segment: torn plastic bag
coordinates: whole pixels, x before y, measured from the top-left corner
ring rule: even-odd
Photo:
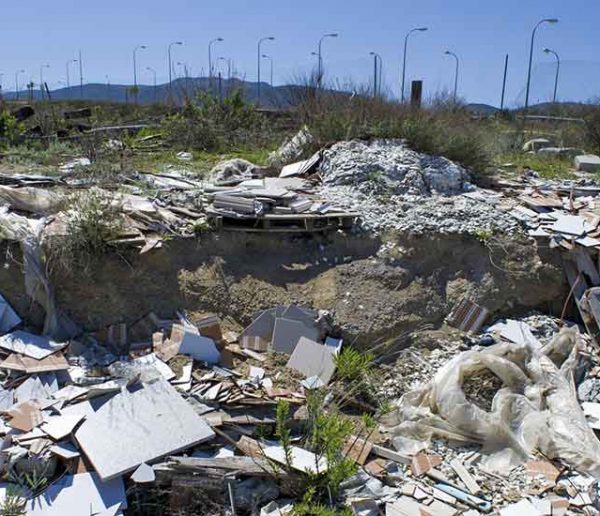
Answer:
[[[582,347],[581,337],[573,328],[561,331],[552,343],[543,348],[552,358],[528,344],[500,343],[480,351],[467,351],[458,355],[443,366],[429,383],[406,394],[399,400],[398,407],[384,422],[390,432],[395,435],[427,442],[434,436],[466,443],[480,443],[487,456],[483,465],[487,470],[504,473],[528,459],[537,449],[550,458],[559,458],[574,467],[600,478],[600,443],[588,425],[578,402],[573,375],[579,361],[579,352]],[[462,388],[465,379],[488,369],[504,383],[494,396],[490,412],[484,410],[468,399]]]
[[[51,214],[57,212],[63,204],[65,199],[63,195],[45,189],[30,187],[14,188],[2,185],[0,185],[0,199],[6,202],[12,209],[22,211],[38,214]]]
[[[79,332],[76,325],[56,308],[54,293],[46,272],[45,266],[46,262],[43,249],[40,243],[41,234],[45,224],[45,219],[31,219],[8,212],[6,207],[0,207],[0,238],[16,241],[20,243],[24,261],[23,266],[25,278],[25,288],[28,295],[42,306],[46,313],[44,327],[44,334],[59,340],[74,336]]]

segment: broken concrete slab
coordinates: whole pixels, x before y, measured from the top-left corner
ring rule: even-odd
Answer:
[[[127,507],[124,485],[121,477],[113,480],[102,482],[96,473],[85,473],[84,474],[66,475],[52,485],[41,495],[27,502],[27,516],[80,516],[90,514],[101,514],[111,509],[118,511]]]
[[[292,354],[300,338],[304,337],[312,341],[317,341],[319,334],[317,328],[309,326],[301,321],[280,317],[275,320],[272,342],[272,349],[277,352],[289,354]]]
[[[87,417],[75,434],[75,438],[103,481],[108,480],[132,470],[141,464],[190,447],[214,437],[214,433],[207,424],[177,392],[172,386],[161,379],[149,384],[144,384],[135,391],[124,390],[115,395],[95,412]]]
[[[585,154],[574,157],[574,163],[575,167],[578,171],[589,172],[595,172],[600,171],[600,157],[596,155],[590,154]]]
[[[7,350],[25,355],[35,359],[40,360],[65,347],[67,343],[58,343],[53,341],[46,337],[32,334],[24,331],[19,330],[0,337],[0,347]]]
[[[304,337],[300,337],[287,364],[288,367],[304,374],[307,378],[317,376],[326,385],[331,379],[335,371],[335,365],[334,356],[327,347],[314,341]]]
[[[152,467],[145,463],[142,463],[133,473],[130,478],[134,482],[140,484],[147,483],[151,483],[155,481],[156,476],[154,471]]]
[[[584,235],[589,228],[584,218],[576,215],[560,215],[558,218],[552,227],[551,226],[552,231],[580,237],[584,236]]]

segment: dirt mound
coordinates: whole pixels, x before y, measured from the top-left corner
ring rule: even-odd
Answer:
[[[505,240],[484,245],[473,237],[445,236],[413,237],[402,234],[390,235],[384,248],[379,239],[337,234],[327,237],[286,237],[275,239],[270,236],[211,234],[198,239],[174,239],[161,249],[141,256],[135,253],[103,256],[84,270],[65,270],[50,263],[52,283],[55,287],[58,305],[87,330],[94,330],[116,322],[131,323],[151,311],[162,317],[172,316],[176,309],[185,309],[190,313],[215,312],[233,328],[247,324],[257,310],[293,302],[334,312],[334,322],[344,329],[344,336],[371,347],[377,339],[392,340],[405,331],[411,331],[425,324],[440,325],[454,303],[465,295],[498,314],[523,312],[537,307],[560,313],[567,290],[560,266],[552,262],[528,241]],[[9,268],[0,268],[0,283],[10,303],[33,322],[39,321],[39,314],[23,294],[23,278],[18,272],[19,250],[11,245]]]

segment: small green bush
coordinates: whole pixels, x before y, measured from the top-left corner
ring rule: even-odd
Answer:
[[[23,125],[17,121],[17,119],[5,110],[0,110],[0,147],[7,147],[10,145],[15,145],[19,141],[23,131]]]
[[[221,101],[212,95],[203,92],[199,94],[197,102],[187,104],[181,112],[166,118],[162,125],[162,131],[166,142],[176,150],[227,151],[242,147],[248,147],[262,145],[266,141],[269,133],[265,118],[253,106],[245,102],[240,91],[236,91]]]

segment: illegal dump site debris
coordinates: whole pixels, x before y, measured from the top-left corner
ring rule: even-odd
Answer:
[[[59,176],[2,175],[0,221],[2,238],[20,245],[26,294],[43,309],[44,321],[32,322],[16,311],[6,291],[0,299],[1,510],[2,514],[52,515],[203,514],[341,514],[397,516],[474,514],[529,515],[600,514],[600,356],[597,338],[600,330],[600,186],[585,176],[573,181],[545,181],[531,174],[497,181],[487,189],[472,185],[468,170],[444,158],[417,153],[400,140],[341,141],[302,160],[292,146],[310,140],[305,130],[272,155],[272,168],[237,159],[218,164],[205,181],[181,171],[129,176],[118,191],[72,172],[90,163],[65,164]],[[497,235],[526,239],[531,247],[548,249],[564,270],[568,287],[561,314],[497,312],[468,288],[457,297],[441,328],[415,328],[407,335],[376,339],[362,349],[330,307],[295,302],[257,306],[251,318],[242,322],[225,313],[157,309],[130,320],[91,329],[60,305],[48,265],[58,246],[62,257],[80,252],[131,252],[159,256],[173,239],[196,238],[202,245],[205,233],[262,233],[278,239],[337,234],[378,238],[390,231],[428,238],[434,234],[477,239],[485,254]],[[375,276],[380,265],[404,267],[394,240],[382,241],[372,261]],[[350,305],[357,314],[366,307]]]

